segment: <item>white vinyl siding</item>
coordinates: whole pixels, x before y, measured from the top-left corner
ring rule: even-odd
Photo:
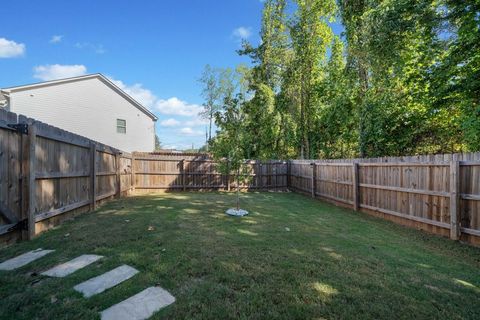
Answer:
[[[154,150],[155,124],[154,120],[104,82],[97,78],[87,79],[12,92],[10,96],[10,111],[24,115],[111,146],[126,152],[139,151],[150,152]],[[118,134],[118,128],[117,119],[124,120],[128,128],[125,134]]]

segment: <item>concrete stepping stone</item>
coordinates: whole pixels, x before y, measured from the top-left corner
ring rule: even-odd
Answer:
[[[147,319],[153,315],[154,313],[167,306],[175,302],[175,298],[167,291],[160,287],[149,287],[141,292],[101,312],[101,320],[140,320]]]
[[[16,269],[24,266],[50,253],[54,251],[55,250],[44,250],[40,248],[39,249],[33,250],[13,258],[0,263],[0,270],[6,270],[8,271]]]
[[[82,255],[78,257],[71,260],[67,262],[56,266],[40,274],[52,277],[64,277],[69,275],[80,269],[85,267],[89,265],[102,258],[104,256],[94,255]]]
[[[139,271],[134,268],[127,265],[123,265],[118,267],[99,276],[90,279],[84,282],[79,284],[74,287],[75,290],[81,293],[87,298],[100,293],[121,283],[122,282],[127,280],[132,277],[139,272]]]

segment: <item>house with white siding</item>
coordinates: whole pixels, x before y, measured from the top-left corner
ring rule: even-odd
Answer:
[[[83,136],[127,152],[138,151],[150,152],[154,150],[155,140],[155,123],[157,119],[155,115],[101,74],[92,74],[83,76],[0,89],[0,106],[12,112],[17,113]]]

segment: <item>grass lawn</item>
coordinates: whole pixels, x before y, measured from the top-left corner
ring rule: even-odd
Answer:
[[[0,261],[36,248],[55,249],[53,253],[13,272],[0,271],[0,319],[96,319],[100,311],[131,296],[152,285],[160,285],[174,295],[178,301],[153,316],[157,319],[387,319],[395,318],[415,319],[480,319],[480,249],[472,247],[410,229],[360,213],[316,201],[302,195],[290,193],[250,193],[242,195],[242,207],[250,211],[250,215],[244,218],[226,217],[223,211],[234,205],[234,195],[222,193],[171,193],[127,198],[109,203],[92,213],[86,214],[38,237],[34,241],[22,243],[0,250]],[[128,264],[140,270],[139,274],[118,286],[87,300],[72,289],[74,285],[121,265]],[[65,278],[49,278],[38,275],[43,270],[82,254],[100,254],[105,258]]]

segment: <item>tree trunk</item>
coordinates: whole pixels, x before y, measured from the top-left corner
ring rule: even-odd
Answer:
[[[240,171],[241,170],[237,169],[237,188],[236,207],[238,212],[239,208],[239,192],[240,188],[239,181]]]
[[[303,89],[301,89],[301,93],[300,110],[300,127],[301,125],[300,132],[300,139],[301,143],[300,154],[300,158],[304,160],[305,150],[305,139],[304,141],[305,135],[305,127],[304,100],[304,96]]]
[[[366,133],[365,124],[367,120],[365,116],[368,113],[367,106],[365,106],[365,98],[368,88],[368,72],[361,61],[358,72],[360,80],[360,92],[358,105],[359,107],[359,149],[360,157],[363,158],[367,156],[366,147]]]
[[[210,142],[211,138],[211,134],[212,122],[213,114],[210,114],[209,123],[209,128],[208,141],[206,142]]]

